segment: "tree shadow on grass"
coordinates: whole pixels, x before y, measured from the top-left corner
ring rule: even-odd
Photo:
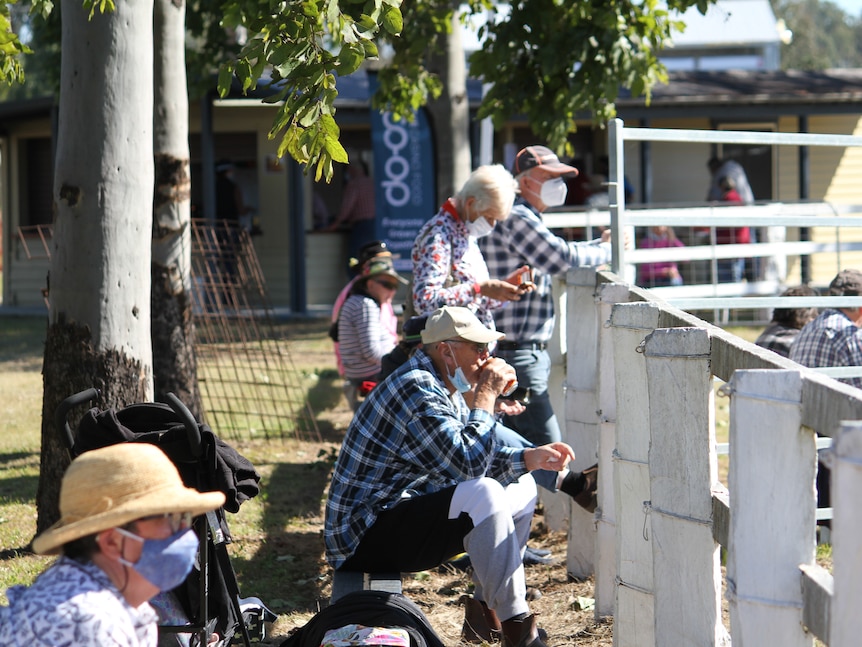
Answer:
[[[266,487],[267,499],[264,509],[263,528],[266,536],[253,558],[239,561],[234,566],[244,581],[254,583],[256,591],[243,591],[243,596],[254,595],[260,597],[277,613],[296,611],[316,612],[324,603],[330,570],[325,562],[321,520],[324,493],[329,483],[332,459],[329,455],[310,463],[277,463]]]

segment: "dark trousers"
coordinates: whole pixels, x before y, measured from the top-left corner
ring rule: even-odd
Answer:
[[[456,486],[452,486],[439,492],[406,500],[379,515],[376,521],[366,532],[354,554],[345,562],[341,569],[368,572],[394,571],[401,572],[418,572],[436,567],[463,551],[463,539],[474,527],[468,514],[462,514],[456,519],[448,519],[449,506]]]

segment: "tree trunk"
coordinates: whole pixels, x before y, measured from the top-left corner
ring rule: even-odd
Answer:
[[[453,15],[451,33],[438,36],[445,41],[440,51],[429,56],[428,69],[440,76],[444,89],[439,98],[428,103],[427,108],[435,142],[437,178],[437,204],[441,204],[449,197],[455,194],[469,177],[472,168],[469,132],[469,110],[465,56],[461,40],[461,26],[457,10]]]
[[[173,392],[187,405],[194,416],[200,419],[202,412],[201,399],[197,381],[191,291],[190,183],[188,135],[188,102],[185,57],[185,2],[181,0],[154,0],[154,160],[155,168],[154,217],[152,235],[152,339],[155,399],[163,402],[167,393]]]
[[[61,435],[54,424],[54,413],[61,400],[83,388],[96,387],[100,392],[96,405],[104,408],[152,399],[152,355],[150,333],[150,238],[152,223],[153,167],[152,144],[152,0],[128,0],[118,3],[114,12],[104,15],[96,12],[90,20],[80,0],[63,0],[61,85],[54,187],[55,221],[50,275],[49,318],[43,367],[43,402],[41,468],[37,499],[39,532],[57,520],[60,478],[69,460]],[[74,429],[82,411],[75,411],[69,417]]]

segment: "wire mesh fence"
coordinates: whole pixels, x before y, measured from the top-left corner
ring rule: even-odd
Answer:
[[[195,345],[199,385],[203,400],[205,421],[222,436],[233,440],[256,438],[295,438],[320,441],[321,437],[301,374],[294,365],[288,343],[277,326],[261,268],[249,234],[242,228],[224,221],[213,222],[194,220],[191,224],[192,257],[191,298],[195,321]],[[49,260],[53,233],[51,225],[18,228],[18,240],[27,260]]]
[[[234,438],[266,437],[292,437],[320,440],[320,434],[300,375],[293,362],[287,342],[278,333],[263,274],[249,234],[245,230],[226,221],[208,222],[196,220],[192,222],[192,300],[195,316],[198,377],[208,424],[224,435]]]

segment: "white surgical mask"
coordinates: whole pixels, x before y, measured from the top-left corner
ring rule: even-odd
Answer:
[[[540,195],[541,201],[548,207],[555,207],[563,204],[567,195],[567,186],[561,177],[557,177],[545,181],[541,186]]]
[[[479,238],[489,235],[493,230],[494,226],[484,217],[480,216],[473,221],[468,221],[465,223],[470,237]]]

